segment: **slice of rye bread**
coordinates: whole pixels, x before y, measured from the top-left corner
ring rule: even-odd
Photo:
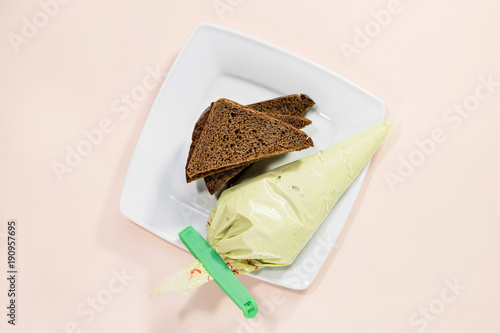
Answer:
[[[193,131],[193,141],[191,147],[190,152],[187,165],[191,159],[194,149],[197,144],[203,125],[201,124],[206,123],[208,116],[208,111],[211,110],[211,106],[205,110],[197,124],[200,126],[195,126],[195,131]],[[273,115],[276,117],[283,119],[288,122],[300,127],[310,124],[310,120],[300,117],[294,116],[290,116],[286,117],[285,115]],[[215,169],[205,174],[211,174],[214,172],[218,172],[222,170],[226,170],[230,167],[222,167],[224,168]],[[242,169],[249,164],[253,162],[249,162],[242,164],[241,163]],[[297,149],[291,149],[288,151],[298,150],[303,149],[308,147]],[[274,152],[271,156],[277,155],[281,153]],[[250,159],[250,161],[262,159],[260,158]],[[187,175],[188,182],[194,180],[189,178]],[[244,107],[234,102],[233,103],[240,107]],[[303,135],[306,135],[301,131],[297,131]],[[312,140],[310,139],[312,146]],[[200,178],[199,176],[195,179]],[[228,100],[226,101],[233,102]],[[290,141],[293,142],[293,140]]]
[[[274,117],[299,129],[303,128],[312,123],[309,119],[302,117],[315,103],[309,96],[302,94],[293,94],[251,104],[265,111],[262,111]],[[211,106],[209,106],[203,112],[196,123],[192,135],[192,141],[187,159],[188,163],[191,158],[193,150],[197,143],[198,138],[204,127],[208,116],[208,112]],[[215,175],[211,177],[210,182],[214,182],[214,180],[221,185],[213,184],[209,186],[212,188],[219,188],[226,182],[230,180],[228,177],[232,174],[228,172],[220,175],[224,178],[217,181]],[[295,115],[290,115],[291,112]]]
[[[304,94],[295,94],[284,96],[248,105],[246,105],[256,110],[261,112],[282,114],[298,116],[303,116],[305,112],[311,108],[315,103],[308,95]]]
[[[310,124],[312,122],[306,118],[302,117],[315,103],[308,95],[302,94],[294,94],[290,95],[284,96],[247,105],[245,105],[261,112],[267,113],[277,118],[298,128],[302,128]],[[211,106],[209,106],[204,111],[195,125],[192,137],[193,141],[201,132],[208,116],[208,112]],[[301,124],[300,127],[295,124]]]
[[[315,103],[310,97],[304,94],[296,94],[292,95],[289,95],[248,105],[247,106],[251,107],[283,121],[299,129],[303,128],[311,123],[309,119],[302,117]],[[248,168],[252,163],[249,164],[204,177],[206,187],[210,194],[214,194],[224,185],[235,178]]]
[[[307,134],[296,128],[279,120],[227,99],[219,99],[210,106],[205,126],[198,137],[186,164],[186,178],[188,182],[233,168],[246,165],[267,157],[273,156],[287,152],[299,150],[313,146],[312,140]]]

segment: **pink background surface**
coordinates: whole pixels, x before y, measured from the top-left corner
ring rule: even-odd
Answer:
[[[500,39],[499,2],[491,0],[469,1],[293,1],[231,0],[207,1],[73,1],[55,6],[53,1],[0,1],[0,261],[0,332],[378,332],[382,333],[443,332],[500,333],[500,178],[498,174],[500,143]],[[144,230],[122,216],[118,208],[120,192],[131,155],[158,88],[154,89],[121,120],[111,110],[114,102],[143,81],[149,67],[168,71],[194,26],[207,21],[257,37],[308,58],[370,91],[385,103],[388,113],[399,119],[398,126],[373,161],[360,195],[337,243],[311,288],[301,291],[286,289],[245,276],[239,277],[261,305],[260,315],[248,321],[213,282],[187,295],[172,294],[152,303],[148,295],[159,281],[191,262],[193,256]],[[81,132],[96,128],[105,117],[112,121],[110,132],[80,163],[59,180],[52,168],[53,162],[64,163],[67,146],[74,148],[85,138]],[[7,223],[11,218],[17,221],[17,326],[7,325]],[[222,15],[213,7],[216,3],[228,5]],[[429,144],[435,130],[441,133],[437,143]],[[357,51],[349,55],[341,50],[348,44]],[[424,153],[416,142],[428,142]],[[358,31],[372,28],[364,39]],[[30,31],[28,22],[39,24]]]

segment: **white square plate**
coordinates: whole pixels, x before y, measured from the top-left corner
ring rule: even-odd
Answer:
[[[379,123],[383,120],[385,108],[380,100],[348,81],[308,60],[262,41],[212,24],[201,24],[193,31],[166,78],[151,109],[135,149],[125,180],[120,199],[120,210],[127,218],[173,244],[186,249],[178,237],[179,232],[190,224],[205,237],[208,213],[217,200],[217,196],[211,196],[205,188],[202,180],[186,184],[184,170],[194,125],[202,111],[213,101],[225,97],[244,105],[284,95],[299,93],[308,94],[317,104],[305,114],[313,123],[304,129],[314,140],[315,147],[256,164],[255,168],[269,169],[314,153],[354,134]],[[304,289],[309,286],[317,274],[345,223],[362,184],[367,168],[365,168],[346,192],[291,266],[266,268],[250,274],[256,277],[275,284],[294,289]]]

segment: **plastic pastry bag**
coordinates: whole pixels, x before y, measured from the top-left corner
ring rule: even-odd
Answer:
[[[329,213],[335,204],[380,146],[392,128],[392,124],[382,123],[319,152],[282,166],[237,185],[224,191],[210,213],[207,225],[207,241],[235,274],[247,273],[266,266],[279,266],[291,264]],[[201,263],[195,262],[174,275],[162,281],[155,289],[153,294],[157,295],[165,291],[175,290],[184,293],[197,287],[211,279]]]

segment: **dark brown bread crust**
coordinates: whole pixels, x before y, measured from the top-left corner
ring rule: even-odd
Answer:
[[[302,94],[296,94],[279,97],[274,99],[252,104],[246,106],[250,107],[261,112],[273,113],[298,116],[303,116],[305,112],[311,108],[315,103],[308,95]]]
[[[226,99],[221,99],[211,104],[204,128],[198,136],[186,166],[186,177],[188,182],[216,173],[255,162],[263,158],[269,157],[291,151],[304,149],[313,146],[312,140],[303,132],[289,125],[267,115]]]

